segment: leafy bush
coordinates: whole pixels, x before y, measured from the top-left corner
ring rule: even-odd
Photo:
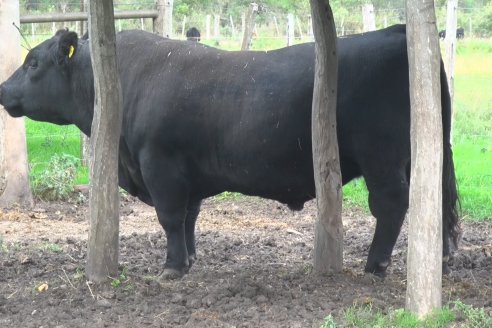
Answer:
[[[74,190],[74,183],[79,163],[79,159],[71,155],[63,154],[55,154],[50,160],[46,169],[42,173],[30,175],[31,185],[34,196],[42,200],[50,201],[53,200],[66,200]]]
[[[488,37],[492,36],[492,2],[491,2],[483,8],[478,18],[478,22],[477,27],[478,33],[483,37]]]

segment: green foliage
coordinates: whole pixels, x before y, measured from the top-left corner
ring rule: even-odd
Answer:
[[[401,309],[392,310],[386,313],[373,309],[371,304],[364,306],[354,306],[348,309],[345,313],[345,319],[350,327],[366,327],[383,328],[390,327],[413,328],[439,328],[444,327],[455,320],[455,314],[447,307],[445,307],[440,310],[433,312],[423,320],[419,320],[415,315],[405,310]]]
[[[74,181],[76,175],[79,159],[71,155],[65,154],[54,154],[50,161],[46,170],[39,174],[31,174],[30,178],[33,194],[37,197],[43,200],[64,200],[68,198],[73,191]]]
[[[483,37],[488,37],[492,36],[492,2],[491,2],[481,10],[477,20],[477,29],[479,34]]]
[[[46,242],[42,244],[40,248],[45,251],[47,251],[53,253],[61,253],[63,250],[63,248],[59,245],[55,243],[52,243]]]
[[[492,314],[490,313],[487,314],[483,308],[474,308],[473,306],[465,304],[460,301],[456,301],[451,304],[454,306],[454,311],[458,313],[461,318],[462,322],[460,323],[460,327],[467,328],[487,328],[492,327]]]
[[[216,199],[221,200],[232,200],[240,198],[242,195],[242,194],[235,192],[231,192],[225,191],[227,192],[224,192],[215,196]]]
[[[122,271],[117,278],[112,278],[111,281],[111,285],[113,288],[117,288],[121,286],[123,284],[128,281],[127,274],[127,269],[125,266],[122,270]]]
[[[4,242],[3,235],[0,234],[0,253],[7,252],[8,250],[6,243]]]
[[[321,328],[336,328],[337,326],[335,321],[331,314],[325,317],[323,323],[320,327]]]

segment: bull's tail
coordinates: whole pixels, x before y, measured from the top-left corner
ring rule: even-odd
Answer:
[[[443,226],[443,231],[445,243],[449,240],[456,249],[461,235],[461,230],[459,220],[459,200],[456,181],[451,143],[450,137],[451,133],[451,123],[452,119],[451,102],[447,79],[443,64],[441,61],[441,98],[442,112],[443,134],[443,167],[442,186]]]

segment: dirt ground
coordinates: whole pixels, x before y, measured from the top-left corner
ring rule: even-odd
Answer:
[[[110,285],[96,286],[86,281],[84,274],[88,225],[88,202],[38,203],[32,211],[17,208],[0,210],[0,327],[271,327],[319,327],[324,317],[330,314],[342,321],[343,311],[354,304],[369,304],[383,311],[403,307],[405,300],[406,227],[401,234],[393,255],[393,261],[384,280],[362,273],[374,227],[374,219],[361,211],[344,210],[344,273],[330,276],[319,276],[312,272],[313,225],[316,205],[311,201],[302,212],[293,212],[278,203],[257,198],[241,197],[233,200],[210,199],[205,202],[197,225],[197,261],[188,275],[178,281],[162,282],[156,278],[162,270],[167,241],[152,209],[128,197],[121,204],[120,261],[121,276]],[[463,222],[463,240],[452,262],[451,273],[443,279],[443,301],[455,300],[492,310],[492,221],[479,223]]]

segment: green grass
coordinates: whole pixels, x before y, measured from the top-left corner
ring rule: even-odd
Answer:
[[[72,125],[68,126],[58,126],[53,124],[33,121],[27,118],[25,120],[29,163],[31,172],[29,173],[32,175],[40,174],[47,169],[49,162],[53,155],[62,153],[69,154],[78,158],[80,157],[80,132],[77,127]],[[88,169],[85,167],[80,167],[77,172],[77,176],[75,184],[84,184],[88,183]]]
[[[403,309],[391,309],[384,311],[373,308],[372,304],[364,305],[355,305],[345,310],[342,318],[336,320],[330,315],[324,318],[319,328],[353,327],[356,328],[388,328],[392,327],[407,328],[442,328],[447,327],[484,328],[492,326],[492,315],[485,312],[484,308],[477,308],[459,301],[454,301],[440,309],[434,311],[429,315],[422,319],[420,319],[415,315]]]
[[[455,102],[453,134],[453,145],[457,179],[463,213],[465,217],[473,220],[492,219],[492,83],[492,42],[485,40],[465,40],[458,43],[455,71]],[[28,153],[32,174],[38,174],[45,169],[51,157],[56,153],[67,153],[76,157],[80,156],[80,134],[77,128],[73,126],[67,126],[61,127],[50,124],[36,122],[26,119]],[[344,207],[357,206],[368,211],[367,200],[367,191],[364,181],[360,179],[352,182],[343,188],[344,198]],[[264,39],[254,39],[252,49],[273,49],[285,46],[285,39]],[[78,170],[75,184],[83,184],[88,183],[88,173],[87,168],[80,166]],[[237,50],[240,46],[239,40],[222,40],[219,46],[224,49]],[[217,46],[212,39],[208,44]],[[226,199],[232,195],[225,194]],[[32,46],[37,42],[31,42]]]

